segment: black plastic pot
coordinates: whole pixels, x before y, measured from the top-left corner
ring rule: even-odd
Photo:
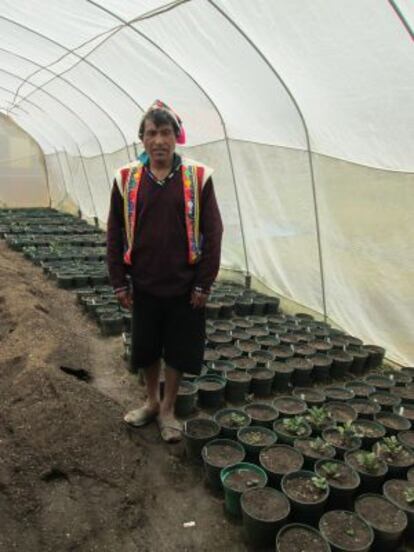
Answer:
[[[248,490],[242,494],[241,501],[241,506],[244,530],[248,541],[256,546],[264,546],[273,544],[277,533],[284,524],[290,513],[290,504],[288,499],[280,491],[267,487]]]
[[[395,386],[395,381],[391,379],[386,375],[376,373],[374,374],[370,374],[365,377],[365,381],[369,384],[375,387],[377,391],[387,391],[391,389],[391,388]]]
[[[259,462],[261,466],[267,473],[270,485],[276,488],[279,488],[282,477],[288,473],[296,472],[302,469],[304,462],[303,456],[299,451],[288,445],[278,444],[263,448],[259,454]]]
[[[275,361],[269,364],[269,368],[274,372],[274,377],[272,387],[273,392],[284,392],[288,390],[291,378],[293,372],[293,368],[284,362]]]
[[[305,500],[295,491],[291,488],[292,483],[298,480],[305,481],[307,485],[313,485],[311,482],[316,475],[313,471],[302,470],[300,471],[284,475],[281,481],[281,488],[283,492],[290,500],[292,507],[292,517],[295,522],[306,523],[312,525],[316,524],[322,514],[329,495],[329,485],[324,491],[315,489],[315,494],[319,495],[317,499],[311,500]]]
[[[406,431],[411,429],[411,422],[404,417],[400,415],[394,413],[386,412],[380,412],[374,416],[374,420],[382,424],[386,428],[388,435],[395,435],[401,431]]]
[[[369,356],[369,353],[360,347],[348,347],[348,351],[353,357],[353,361],[349,369],[352,374],[359,376],[365,373]]]
[[[378,492],[385,479],[388,472],[388,466],[383,460],[377,459],[380,465],[379,469],[376,473],[368,472],[357,460],[357,456],[360,451],[350,451],[344,454],[345,463],[357,471],[361,479],[360,492]]]
[[[230,360],[219,359],[217,360],[207,362],[207,365],[209,374],[216,375],[223,377],[225,377],[226,372],[230,370],[234,370],[234,363]],[[220,352],[217,348],[215,351]]]
[[[240,428],[249,426],[251,423],[251,419],[249,415],[242,410],[231,408],[223,408],[225,409],[218,410],[214,416],[214,419],[221,429],[221,438],[237,439],[237,433]]]
[[[327,400],[336,401],[348,401],[354,398],[354,392],[350,389],[346,387],[340,386],[330,386],[325,389],[325,395]]]
[[[353,426],[357,434],[362,440],[362,448],[366,449],[370,449],[375,442],[382,438],[386,435],[386,430],[384,426],[380,423],[365,419],[358,419],[354,422]]]
[[[220,473],[220,477],[225,493],[225,507],[227,512],[232,516],[241,517],[241,507],[240,502],[242,493],[251,488],[261,488],[266,486],[267,482],[267,476],[265,471],[257,465],[246,462],[242,462],[222,469]],[[233,479],[235,476],[237,479],[237,485]]]
[[[375,537],[373,547],[374,551],[383,552],[389,550],[395,550],[401,541],[402,536],[408,524],[407,515],[382,495],[371,493],[367,493],[358,496],[355,502],[355,512],[371,526],[374,531]],[[392,526],[387,525],[387,521],[392,519],[394,523]]]
[[[345,509],[349,509],[353,508],[353,501],[354,497],[357,492],[360,485],[360,477],[357,471],[340,460],[332,459],[322,459],[315,462],[314,470],[317,475],[326,479],[330,487],[330,494],[327,509],[334,509],[338,508]],[[332,464],[337,467],[337,475],[334,476],[330,475],[329,469]]]
[[[299,550],[299,542],[300,544],[300,552],[330,552],[331,548],[329,544],[319,531],[308,525],[296,523],[291,523],[293,524],[284,525],[279,531],[276,537],[276,552],[292,552],[292,542],[294,542],[295,550]]]
[[[124,328],[123,316],[119,313],[115,313],[111,314],[106,314],[99,317],[99,322],[103,335],[109,336],[120,335]]]
[[[250,386],[250,392],[257,397],[266,397],[271,395],[274,376],[274,372],[267,368],[260,367],[256,367],[248,370],[248,372],[252,378]]]
[[[286,361],[294,370],[292,376],[292,381],[293,385],[302,387],[311,385],[312,381],[313,363],[311,359],[301,358],[293,358]]]
[[[349,404],[343,402],[337,401],[330,401],[325,404],[326,409],[329,413],[334,422],[342,424],[355,421],[357,419],[358,415],[354,408]]]
[[[400,443],[414,451],[414,432],[413,430],[409,430],[407,431],[402,431],[397,434],[397,437]]]
[[[313,368],[313,377],[315,381],[323,383],[328,381],[330,377],[330,372],[332,365],[332,358],[326,355],[317,354],[312,358]]]
[[[380,412],[381,408],[379,404],[367,399],[360,398],[356,398],[349,401],[348,400],[348,404],[352,406],[357,413],[359,418],[373,420],[376,414]]]
[[[372,528],[356,513],[344,510],[333,510],[324,514],[319,521],[319,529],[321,533],[331,545],[333,552],[366,552],[370,551],[374,538],[374,533]],[[365,541],[359,543],[361,529],[365,531],[366,537]],[[360,530],[355,530],[357,526]]]
[[[313,406],[320,406],[324,404],[325,400],[325,394],[322,390],[318,389],[305,387],[306,388],[296,387],[292,390],[292,395],[306,402],[308,407],[310,408]]]
[[[227,401],[235,404],[244,402],[248,393],[249,393],[251,380],[251,375],[246,372],[242,370],[232,370],[227,372],[225,377],[226,381],[225,396]]]
[[[365,345],[361,348],[367,352],[368,352],[369,356],[367,360],[366,367],[367,370],[372,370],[376,369],[380,367],[383,361],[385,354],[385,349],[379,346],[373,345]]]
[[[198,391],[199,405],[203,408],[217,408],[223,403],[224,399],[226,380],[220,376],[212,375],[207,375],[197,378],[195,381],[198,387]]]
[[[184,434],[184,441],[187,458],[192,461],[199,462],[201,461],[201,450],[210,440],[218,438],[220,431],[220,427],[213,419],[205,418],[195,418],[185,422],[183,436]]]
[[[274,355],[274,357],[275,361],[284,362],[294,356],[294,352],[292,348],[290,346],[281,344],[281,345],[274,347],[273,346],[270,350]],[[293,367],[292,370],[293,372]]]
[[[175,411],[176,415],[180,417],[184,417],[190,415],[194,411],[197,399],[198,390],[196,385],[193,383],[188,381],[182,380],[179,387],[175,403]]]
[[[352,390],[355,394],[355,398],[360,398],[367,399],[370,393],[375,392],[375,387],[370,385],[366,382],[362,380],[352,380],[345,383],[345,387]]]
[[[413,489],[414,485],[408,481],[397,479],[390,479],[383,484],[383,493],[386,498],[395,505],[406,513],[408,521],[406,536],[407,542],[411,543],[414,538],[414,503],[408,503],[405,496],[405,492],[409,489]]]
[[[253,359],[256,363],[257,367],[263,367],[263,368],[267,367],[269,363],[275,360],[274,354],[271,351],[267,350],[260,350],[262,349],[249,353],[249,357]]]
[[[237,439],[244,447],[246,451],[247,460],[257,463],[259,458],[260,451],[264,448],[275,444],[277,440],[277,435],[271,429],[260,426],[251,426],[253,425],[240,429],[237,433]]]
[[[256,402],[248,404],[244,407],[244,410],[250,417],[252,421],[251,424],[257,426],[267,427],[272,430],[274,420],[275,421],[278,418],[279,414],[277,410],[271,405],[267,403],[259,402]]]
[[[203,446],[201,455],[203,460],[206,477],[206,479],[210,487],[216,490],[222,490],[222,485],[220,475],[221,470],[227,467],[244,461],[245,457],[245,451],[243,445],[236,441],[228,439],[213,439]]]
[[[408,420],[413,424],[414,420],[414,405],[412,404],[408,404],[402,403],[393,407],[393,413],[397,414],[401,416],[402,416]]]
[[[331,377],[335,379],[343,379],[347,374],[353,362],[353,356],[345,351],[336,351],[334,350],[329,353],[329,356],[333,359],[331,370]]]
[[[326,429],[322,431],[322,438],[330,444],[335,447],[336,451],[337,458],[342,459],[347,452],[356,450],[360,448],[362,443],[360,438],[355,436],[349,438],[346,443],[342,438],[339,431],[335,427],[331,427]]]
[[[375,391],[369,395],[369,400],[373,400],[374,402],[378,403],[383,411],[393,411],[393,408],[399,406],[401,402],[401,398],[395,395],[388,392],[382,391]]]
[[[304,415],[307,409],[307,405],[306,402],[300,399],[286,395],[282,395],[273,400],[273,405],[279,412],[282,416],[288,417],[300,415]]]

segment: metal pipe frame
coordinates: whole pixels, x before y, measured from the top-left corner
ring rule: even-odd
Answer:
[[[247,34],[229,15],[212,0],[207,0],[238,32],[256,52],[272,72],[280,83],[288,95],[296,109],[302,123],[305,134],[307,150],[308,161],[310,173],[314,207],[314,211],[318,251],[323,309],[324,319],[327,319],[326,291],[323,258],[322,252],[321,237],[317,198],[316,185],[313,164],[311,145],[309,132],[306,121],[298,103],[291,90],[270,61]]]

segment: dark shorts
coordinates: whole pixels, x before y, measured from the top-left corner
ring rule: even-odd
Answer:
[[[164,298],[155,296],[142,292],[134,291],[134,297],[132,323],[132,344],[131,367],[133,371],[150,366],[159,359],[163,358],[166,364],[180,371],[199,375],[202,366],[205,342],[205,309],[194,309],[190,304],[190,295]]]

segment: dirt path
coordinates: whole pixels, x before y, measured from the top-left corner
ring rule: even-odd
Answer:
[[[59,289],[43,275],[42,271],[0,242],[0,520],[0,552],[52,552],[68,551],[91,552],[196,552],[211,551],[242,552],[249,549],[243,544],[241,528],[225,519],[222,501],[208,492],[203,483],[202,470],[186,463],[182,444],[169,446],[161,442],[155,424],[133,433],[121,424],[122,412],[140,402],[143,392],[135,377],[128,373],[121,358],[122,346],[120,338],[102,338],[96,325],[83,314],[71,292]],[[87,384],[58,370],[61,365],[85,368],[91,372],[94,381]],[[195,527],[184,528],[182,523],[195,520]]]

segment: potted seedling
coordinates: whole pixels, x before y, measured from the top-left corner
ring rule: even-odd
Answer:
[[[383,484],[383,493],[386,498],[406,513],[408,520],[407,535],[406,533],[407,542],[411,542],[414,537],[414,486],[412,482],[398,479],[390,479]]]
[[[404,478],[408,470],[414,463],[414,452],[401,444],[395,435],[383,438],[380,442],[378,442],[373,446],[373,451],[382,459],[388,464],[389,477],[398,478]]]
[[[368,449],[372,447],[373,444],[386,435],[386,431],[384,427],[380,424],[371,420],[362,419],[358,419],[353,423],[353,427],[357,435],[361,438],[362,442],[362,448]]]
[[[347,552],[368,552],[371,548],[374,538],[374,534],[372,529],[359,515],[349,511],[341,510],[333,510],[324,514],[319,521],[319,530],[333,548],[333,550]]]
[[[298,438],[305,438],[310,436],[312,431],[310,426],[302,416],[296,416],[292,418],[277,419],[273,424],[273,428],[277,435],[280,442],[286,444],[293,445],[294,440]]]
[[[324,510],[325,505],[329,495],[329,487],[325,478],[318,476],[312,471],[301,470],[297,472],[291,473],[286,475],[282,478],[281,485],[282,490],[291,502],[294,521],[312,524],[320,517]]]
[[[399,432],[411,429],[411,423],[408,419],[401,415],[389,412],[383,411],[385,412],[380,412],[374,416],[374,420],[382,424],[386,428],[388,435],[395,435]]]
[[[359,473],[361,480],[361,492],[377,492],[383,482],[388,471],[388,467],[384,460],[380,459],[374,452],[360,450],[345,453],[345,462],[353,468]]]
[[[339,508],[343,508],[347,509],[352,507],[352,503],[353,497],[360,484],[360,478],[357,472],[352,468],[343,462],[338,460],[328,459],[320,459],[315,464],[315,473],[320,476],[325,477],[330,487],[330,492],[328,509]]]
[[[356,433],[352,423],[344,423],[346,424],[339,425],[325,429],[322,433],[323,439],[336,448],[338,458],[342,458],[346,452],[358,449],[361,445],[361,439]]]
[[[224,438],[236,439],[238,430],[243,427],[249,426],[251,422],[251,418],[247,413],[241,410],[229,408],[225,408],[215,413],[214,419],[219,425],[221,428],[221,433]]]
[[[333,458],[336,453],[335,448],[319,437],[314,438],[295,439],[293,446],[303,454],[305,461],[305,469],[313,469],[316,460],[323,458]]]
[[[311,427],[314,434],[320,435],[323,430],[333,425],[333,421],[331,416],[329,412],[325,407],[321,406],[321,407],[314,406],[308,410],[305,416],[306,421],[308,422]]]

